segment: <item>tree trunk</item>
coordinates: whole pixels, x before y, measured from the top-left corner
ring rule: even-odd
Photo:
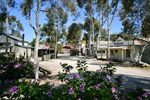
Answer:
[[[142,63],[141,58],[142,60],[143,53],[148,45],[148,43],[145,45],[144,46],[142,49],[141,53],[139,57],[138,62],[140,65]]]
[[[91,42],[92,38],[91,40],[91,35],[93,35],[93,25],[92,12],[92,0],[89,0],[90,8],[90,35],[89,39],[90,37],[89,42],[89,56],[93,55],[92,54]]]
[[[57,57],[57,42],[58,38],[57,40],[58,36],[58,32],[57,31],[56,36],[55,49],[55,60]]]
[[[37,1],[37,5],[36,18],[36,33],[35,31],[36,35],[35,45],[34,52],[34,62],[35,64],[38,60],[38,49],[40,36],[40,31],[39,18],[40,10],[41,4],[41,0],[39,0]]]
[[[107,59],[110,59],[110,32],[109,34],[110,28],[109,15],[109,14],[108,12],[107,19],[107,26],[108,38],[108,47],[107,51],[108,49],[107,55]],[[108,7],[109,5],[109,0],[108,1]]]
[[[7,0],[6,1],[6,48],[5,53],[8,53],[8,34],[9,36],[8,31],[8,5]]]

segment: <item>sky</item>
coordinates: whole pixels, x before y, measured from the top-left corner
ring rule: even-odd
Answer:
[[[21,10],[15,9],[14,9],[10,11],[10,15],[15,15],[17,18],[18,19],[20,20],[24,28],[24,31],[20,33],[22,34],[25,34],[25,40],[29,42],[30,42],[34,39],[32,38],[35,38],[35,34],[32,28],[30,27],[29,22],[29,21],[25,19],[26,18],[22,16]],[[117,33],[121,32],[121,28],[122,28],[121,22],[120,22],[118,17],[115,17],[111,26],[110,34],[111,32],[111,34],[113,33]],[[68,17],[68,22],[64,25],[67,27],[68,27],[74,22],[78,23],[79,22],[83,23],[84,22],[82,18],[79,18],[75,21],[74,21],[72,16],[70,14]],[[46,18],[45,13],[40,13],[40,17],[39,24],[42,26],[45,22],[46,24]],[[31,21],[32,21],[33,26],[35,26],[35,13],[32,13]],[[105,25],[104,27],[106,27]]]

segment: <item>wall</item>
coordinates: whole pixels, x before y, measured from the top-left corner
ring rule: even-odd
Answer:
[[[141,46],[132,46],[131,55],[131,57],[135,60],[133,61],[137,62],[139,57],[139,53],[141,49]]]
[[[144,52],[143,51],[142,61],[147,63],[150,64],[150,42],[149,44],[146,48]]]

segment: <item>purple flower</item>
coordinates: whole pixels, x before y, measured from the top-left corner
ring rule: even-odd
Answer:
[[[55,84],[53,83],[52,82],[51,87],[54,87]]]
[[[147,94],[146,92],[142,94],[142,97],[148,97],[148,92]]]
[[[109,62],[113,62],[113,61],[110,57]]]
[[[46,94],[48,94],[46,95],[50,97],[51,95],[51,91],[49,89]]]
[[[80,63],[80,60],[78,60],[77,63]]]
[[[111,77],[108,75],[107,76],[107,77],[110,81]]]
[[[101,69],[98,69],[97,72],[100,73],[101,73]]]
[[[94,98],[94,100],[99,100],[96,98]]]
[[[12,86],[11,93],[14,94],[16,93],[19,92],[19,87],[18,86],[14,86],[13,88]]]
[[[143,99],[139,96],[138,95],[138,100],[142,100]]]
[[[22,65],[21,64],[18,64],[14,65],[14,68],[18,68]]]
[[[74,74],[71,74],[70,78],[73,79],[74,79]]]
[[[60,64],[61,65],[62,65],[61,61]]]
[[[84,87],[81,87],[80,90],[81,92],[85,92],[85,91]]]
[[[86,83],[84,82],[83,81],[81,85],[82,87],[86,86]]]
[[[76,74],[76,78],[80,78],[80,75],[78,74]]]
[[[98,85],[94,85],[95,90],[96,89],[99,89],[99,86]]]
[[[121,99],[125,99],[127,97],[123,96],[122,95]]]
[[[81,100],[81,98],[76,99],[79,100]]]
[[[118,95],[116,94],[114,94],[114,98],[117,99],[118,99]]]
[[[89,76],[92,76],[94,74],[90,73],[89,72]]]
[[[69,94],[73,95],[71,94],[74,94],[74,91],[72,86],[70,86],[69,93]]]
[[[70,70],[68,69],[66,69],[66,72],[70,72]]]
[[[111,88],[112,93],[114,93],[116,91],[114,87]]]

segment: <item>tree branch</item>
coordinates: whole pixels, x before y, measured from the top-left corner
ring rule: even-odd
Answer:
[[[35,27],[32,25],[30,15],[29,13],[29,21],[30,27],[32,27],[35,33],[36,35],[37,33]]]

